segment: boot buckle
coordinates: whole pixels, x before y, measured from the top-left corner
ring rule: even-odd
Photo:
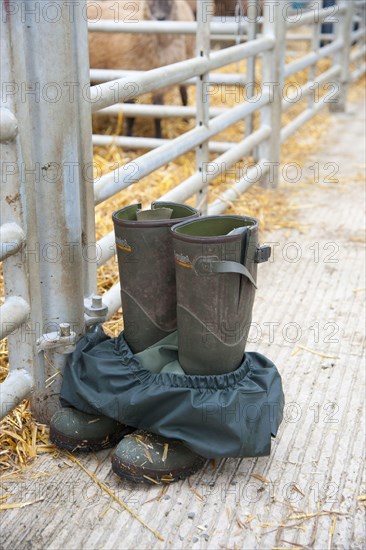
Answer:
[[[271,248],[268,244],[263,246],[258,246],[256,250],[254,262],[259,263],[267,262],[271,256]]]

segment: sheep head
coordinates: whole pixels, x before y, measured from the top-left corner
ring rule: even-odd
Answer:
[[[146,0],[146,10],[148,19],[161,21],[166,20],[173,20],[173,12],[174,4],[175,0]]]

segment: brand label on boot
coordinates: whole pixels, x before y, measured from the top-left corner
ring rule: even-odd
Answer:
[[[132,252],[132,248],[128,243],[126,239],[122,239],[118,237],[116,237],[116,246],[120,249],[128,252]]]
[[[176,252],[175,253],[175,262],[179,265],[184,267],[191,268],[193,267],[191,262],[188,256],[183,255]]]

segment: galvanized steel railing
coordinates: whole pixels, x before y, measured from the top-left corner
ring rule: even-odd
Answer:
[[[159,32],[196,34],[198,56],[193,59],[145,72],[91,70],[91,78],[99,83],[90,88],[85,7],[80,1],[51,3],[55,12],[43,11],[45,4],[30,0],[4,2],[2,6],[2,103],[1,107],[2,213],[0,235],[5,284],[5,301],[1,309],[1,338],[8,336],[10,373],[1,386],[1,417],[6,414],[31,392],[34,411],[38,420],[47,422],[56,406],[65,358],[87,326],[111,317],[120,305],[120,285],[115,285],[102,298],[96,295],[96,270],[114,255],[114,234],[110,233],[95,243],[94,204],[100,203],[191,149],[196,149],[196,172],[160,198],[165,200],[184,201],[195,194],[201,211],[213,214],[224,213],[228,201],[232,201],[259,179],[267,186],[277,186],[281,143],[329,103],[329,94],[314,100],[314,88],[334,83],[331,108],[345,109],[347,86],[365,73],[365,0],[339,1],[336,7],[317,9],[318,3],[304,12],[284,11],[284,4],[271,0],[265,0],[263,17],[235,22],[208,21],[204,18],[203,0],[198,0],[197,23],[144,21],[126,26],[107,21],[90,23],[91,30],[102,32]],[[114,143],[151,150],[133,161],[93,182],[91,114],[100,110],[115,113],[122,110],[127,115],[196,117],[196,127],[173,140],[94,136],[94,144]],[[166,85],[188,82],[196,85],[197,108],[147,105],[122,105],[123,101],[156,89],[161,81]],[[256,75],[256,58],[261,57],[261,98],[239,104],[233,108],[217,107],[210,109],[205,89],[211,84],[251,85]],[[212,203],[208,202],[207,187],[212,180],[250,153],[257,160],[247,173]],[[308,97],[307,108],[286,126],[281,128],[281,115],[298,102],[285,100],[282,94],[286,80],[304,68],[309,68],[309,81],[299,88],[299,98]],[[239,143],[218,142],[210,139],[243,118],[246,122],[246,134]],[[290,39],[307,40],[312,47],[309,54],[285,64],[286,41]],[[247,58],[247,74],[218,74],[211,71]],[[216,40],[233,40],[234,45],[219,51],[210,52],[210,34]],[[331,59],[330,67],[318,76],[315,69],[318,60]],[[321,25],[331,17],[335,18],[332,33],[321,34]],[[209,167],[209,151],[219,153],[214,174]],[[260,126],[253,132],[252,118],[255,112],[260,112]],[[306,25],[311,33],[293,34],[293,28]],[[256,0],[250,0],[248,10],[256,8]],[[320,38],[328,44],[320,48]],[[131,78],[136,91],[131,94]]]

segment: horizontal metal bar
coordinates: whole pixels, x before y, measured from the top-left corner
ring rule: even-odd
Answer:
[[[353,72],[352,73],[350,77],[350,81],[352,82],[355,82],[360,78],[366,73],[366,63],[363,64],[363,65]]]
[[[128,33],[137,34],[141,33],[164,34],[195,35],[197,31],[197,22],[183,21],[154,21],[150,20],[132,21],[116,21],[112,19],[95,21],[88,20],[88,28],[89,32],[119,33]],[[210,22],[210,34],[218,34],[223,33],[236,35],[241,34],[247,29],[248,25],[243,19],[239,22]]]
[[[283,112],[285,112],[295,105],[305,97],[314,92],[314,85],[316,84],[320,85],[339,75],[342,69],[340,65],[335,65],[323,73],[322,73],[313,80],[308,82],[304,85],[297,88],[298,94],[298,98],[296,101],[282,100],[282,108]]]
[[[15,139],[18,131],[18,124],[17,120],[15,116],[8,108],[4,107],[0,107],[0,143],[6,143]]]
[[[127,77],[132,78],[144,74],[145,71],[117,70],[107,69],[90,69],[90,80],[94,83],[102,83]],[[210,84],[222,84],[244,86],[247,82],[245,76],[234,73],[211,73],[208,78]],[[198,79],[194,78],[190,78],[181,83],[187,85],[196,85]]]
[[[298,18],[291,21],[287,20],[286,25],[288,29],[290,29],[306,25],[314,25],[324,21],[329,17],[334,17],[339,15],[345,13],[347,7],[339,5],[337,10],[335,11],[333,7],[311,10],[305,13],[302,13]],[[296,17],[296,12],[293,16]]]
[[[220,214],[226,211],[230,205],[238,199],[242,193],[259,180],[269,171],[269,162],[263,159],[254,166],[248,169],[246,174],[241,178],[232,186],[221,194],[219,198],[209,205],[208,212],[209,215],[215,215]]]
[[[343,41],[339,39],[330,44],[321,48],[320,48],[318,52],[311,52],[305,56],[292,62],[287,64],[284,69],[284,73],[285,79],[292,75],[315,64],[320,60],[333,54],[344,47]]]
[[[10,371],[6,379],[0,385],[0,420],[4,418],[8,414],[24,399],[28,397],[33,387],[33,382],[29,373],[24,369],[16,369]]]
[[[301,127],[318,113],[322,109],[329,104],[326,102],[327,96],[323,96],[316,105],[314,104],[313,108],[309,108],[305,110],[287,125],[281,130],[281,144],[285,141]]]
[[[286,40],[289,41],[308,41],[312,40],[313,36],[313,34],[312,33],[308,34],[297,34],[287,33],[286,36]],[[332,33],[320,33],[320,34],[319,38],[322,40],[326,40],[330,41],[334,39],[336,34]]]
[[[161,105],[141,104],[120,103],[110,107],[108,107],[97,112],[99,114],[119,115],[117,114],[122,113],[127,117],[137,117],[135,116],[158,118],[170,118],[174,117],[191,118],[196,118],[196,106],[190,106]],[[211,118],[222,114],[228,111],[228,108],[219,108],[211,107],[209,113]]]
[[[98,259],[97,266],[98,268],[106,263],[116,254],[115,237],[114,231],[110,232],[97,241],[96,245],[97,247]]]
[[[127,164],[103,176],[94,185],[95,202],[97,205],[133,183],[135,183],[155,170],[163,166],[167,163],[193,149],[205,141],[252,113],[257,111],[269,102],[269,94],[263,94],[260,100],[254,103],[243,103],[225,113],[210,120],[209,126],[199,126],[193,129],[156,149],[151,151]]]
[[[172,142],[172,139],[147,138],[139,137],[116,136],[98,135],[93,135],[92,141],[94,146],[108,146],[112,144],[121,147],[134,150],[139,149],[156,149],[161,146]],[[227,142],[209,141],[209,151],[215,153],[222,153],[229,149],[233,146],[233,142]]]
[[[23,230],[18,224],[14,223],[6,223],[0,226],[0,261],[2,261],[6,258],[14,254],[19,251],[23,244],[25,239],[25,235]]]
[[[276,40],[272,37],[264,37],[243,44],[237,45],[214,52],[208,57],[198,57],[147,71],[134,79],[134,90],[131,90],[131,83],[128,78],[124,78],[114,81],[97,85],[91,87],[90,94],[93,112],[117,103],[132,99],[145,93],[164,87],[180,83],[188,78],[200,75],[246,58],[273,49]]]
[[[9,296],[0,308],[0,317],[1,321],[0,326],[0,340],[1,340],[13,332],[22,324],[26,321],[30,311],[29,305],[23,298],[16,296]]]
[[[162,196],[159,200],[166,201],[184,202],[203,187],[206,186],[222,173],[228,171],[234,164],[238,162],[257,146],[269,137],[271,130],[268,126],[263,126],[244,139],[240,142],[234,145],[226,152],[213,161],[207,163],[206,170],[204,173],[197,172],[174,188]]]
[[[356,61],[366,55],[366,45],[363,45],[363,46],[351,53],[350,60],[351,63]]]
[[[363,27],[351,33],[351,41],[353,42],[358,41],[358,40],[366,35],[366,31],[365,27]]]
[[[121,294],[120,283],[118,282],[105,293],[103,295],[103,303],[108,307],[108,311],[107,315],[106,320],[109,320],[114,315],[121,305]]]

